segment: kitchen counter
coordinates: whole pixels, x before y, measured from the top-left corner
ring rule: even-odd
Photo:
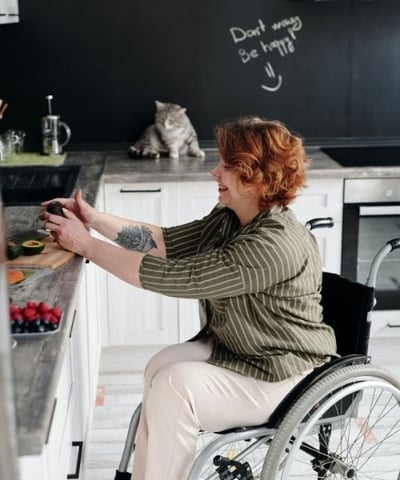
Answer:
[[[17,429],[20,455],[40,455],[47,436],[54,406],[54,397],[63,357],[72,323],[71,312],[84,260],[76,255],[69,263],[55,270],[53,274],[34,285],[16,288],[10,292],[13,301],[19,305],[29,299],[46,300],[49,304],[57,305],[63,310],[66,321],[62,323],[60,331],[44,339],[31,340],[20,340],[12,355],[13,359],[16,401]],[[218,161],[218,156],[215,150],[207,150],[205,159],[185,157],[175,160],[167,158],[156,160],[133,160],[124,152],[69,152],[64,164],[80,164],[82,167],[77,186],[82,189],[84,197],[90,204],[95,202],[102,179],[107,183],[190,181],[202,181],[213,180],[210,171]],[[400,177],[400,166],[392,167],[344,168],[320,151],[319,147],[307,147],[307,152],[312,161],[307,172],[310,178]],[[41,227],[41,223],[38,218],[40,207],[6,207],[5,218],[9,238],[16,234]]]
[[[72,310],[84,260],[76,255],[70,262],[54,270],[51,275],[43,277],[36,283],[9,289],[11,300],[16,304],[22,305],[28,300],[45,301],[50,305],[57,305],[63,310],[63,317],[59,331],[42,339],[18,339],[17,345],[12,352],[12,362],[14,369],[14,390],[16,398],[16,411],[18,446],[18,455],[39,455],[47,438],[54,406],[56,389],[73,317]],[[65,163],[82,165],[77,187],[81,188],[84,196],[89,202],[94,203],[97,195],[104,166],[104,156],[99,153],[69,154]],[[4,213],[8,239],[20,233],[41,227],[41,222],[38,218],[40,207],[5,207]]]
[[[206,155],[204,159],[189,157],[182,157],[178,159],[163,158],[155,160],[145,159],[132,159],[124,152],[113,152],[106,154],[106,162],[103,179],[107,183],[154,182],[185,181],[202,181],[213,180],[210,171],[219,161],[216,149],[206,149]],[[400,159],[398,166],[390,167],[360,167],[344,168],[320,150],[319,146],[306,147],[306,151],[311,160],[308,170],[308,178],[356,178],[400,176]]]

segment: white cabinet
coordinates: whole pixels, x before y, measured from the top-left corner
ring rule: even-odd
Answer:
[[[398,353],[400,349],[400,311],[377,311],[372,312],[371,331],[371,335],[369,345],[369,353],[371,356],[371,362],[375,365],[381,366],[391,371],[400,377],[400,364],[398,360]]]
[[[118,279],[109,274],[104,274],[107,280],[105,284],[107,303],[106,311],[107,317],[104,321],[108,333],[103,338],[103,345],[165,344],[187,340],[199,330],[198,305],[197,300],[173,299],[125,285]],[[140,220],[165,226],[184,223],[205,216],[215,205],[218,198],[216,181],[184,181],[165,183],[104,184],[104,210],[125,218]],[[312,218],[332,216],[335,223],[334,228],[314,230],[323,257],[324,269],[334,272],[340,272],[343,179],[311,179],[307,188],[303,190],[292,206],[299,220],[304,223]]]
[[[166,344],[176,342],[178,338],[178,327],[177,323],[178,309],[178,300],[151,292],[135,288],[110,274],[106,274],[107,318],[107,329],[103,337],[103,345]],[[106,211],[125,218],[140,220],[159,225],[173,225],[176,221],[176,187],[175,183],[149,184],[142,183],[138,184],[105,184],[104,207]]]
[[[15,23],[19,22],[19,17],[18,0],[0,0],[0,24]]]
[[[110,274],[104,272],[103,281],[105,292],[106,304],[103,309],[103,331],[102,346],[119,345],[168,344],[185,340],[197,332],[199,324],[197,306],[197,301],[177,299],[138,289],[127,284]],[[170,182],[166,183],[147,183],[123,184],[105,183],[104,188],[104,210],[125,218],[139,220],[163,226],[170,226],[187,222],[205,215],[214,207],[217,199],[217,188],[215,182]]]
[[[322,228],[313,230],[313,233],[317,239],[322,258],[324,270],[335,273],[340,273],[341,267],[341,247],[342,225],[343,199],[343,179],[330,178],[328,179],[312,179],[308,181],[308,187],[302,190],[300,194],[291,206],[297,217],[302,223],[306,223],[310,219],[315,218],[332,217],[335,225],[331,228]]]
[[[75,300],[71,298],[71,305],[75,304],[76,308],[72,308],[71,312],[72,318],[68,320],[71,326],[59,377],[59,381],[54,400],[54,409],[47,441],[41,455],[20,457],[20,466],[21,480],[30,480],[34,471],[35,477],[44,480],[64,480],[68,478],[84,479],[85,465],[85,448],[90,430],[95,400],[100,353],[100,335],[96,313],[92,308],[93,301],[94,265],[85,265],[83,269],[80,286]]]
[[[178,192],[177,201],[177,210],[179,223],[189,222],[195,219],[201,218],[210,212],[217,202],[218,198],[218,188],[215,181],[204,182],[181,182],[177,187]],[[198,306],[198,301],[189,299],[179,299],[178,330],[178,338],[179,342],[183,342],[194,336],[199,330],[200,324]]]

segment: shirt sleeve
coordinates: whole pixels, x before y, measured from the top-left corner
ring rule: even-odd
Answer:
[[[267,230],[262,228],[258,231],[239,235],[225,246],[205,252],[178,258],[163,258],[147,255],[143,258],[140,269],[140,280],[143,288],[174,297],[202,299],[222,298],[260,292],[271,286],[279,284],[300,274],[307,260],[306,249],[301,249],[301,235],[309,234],[300,229],[295,235],[280,225],[272,223]],[[297,247],[293,249],[293,242],[297,242]]]
[[[217,204],[210,213],[201,219],[197,219],[188,223],[170,227],[162,227],[163,236],[165,244],[167,258],[179,258],[192,256],[197,253],[199,238],[209,219],[214,217],[216,212],[220,210],[221,206]]]
[[[196,220],[186,224],[172,227],[162,227],[163,236],[165,244],[167,258],[172,258],[187,257],[195,254],[197,249],[198,239],[204,225],[204,221],[200,220]]]

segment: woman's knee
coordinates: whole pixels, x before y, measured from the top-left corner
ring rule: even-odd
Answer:
[[[144,375],[147,382],[152,382],[152,380],[159,371],[166,366],[176,361],[177,356],[176,352],[179,348],[179,345],[171,345],[164,348],[151,357],[146,366],[144,371]]]
[[[212,349],[212,341],[205,339],[204,339],[193,342],[188,342],[169,346],[159,351],[150,359],[145,368],[144,375],[147,382],[151,382],[157,373],[166,366],[181,362],[200,361],[204,361],[210,356]]]
[[[193,362],[179,362],[167,365],[160,369],[155,375],[152,380],[152,385],[151,389],[154,397],[161,399],[165,396],[172,395],[172,396],[177,395],[181,397],[189,399],[193,394],[194,387],[197,383],[194,365]]]

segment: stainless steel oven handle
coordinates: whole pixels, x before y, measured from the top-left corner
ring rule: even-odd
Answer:
[[[373,206],[359,206],[359,212],[360,216],[383,216],[396,215],[400,215],[400,205],[377,205]]]
[[[347,204],[399,204],[400,202],[399,178],[353,178],[344,180],[344,203]]]

